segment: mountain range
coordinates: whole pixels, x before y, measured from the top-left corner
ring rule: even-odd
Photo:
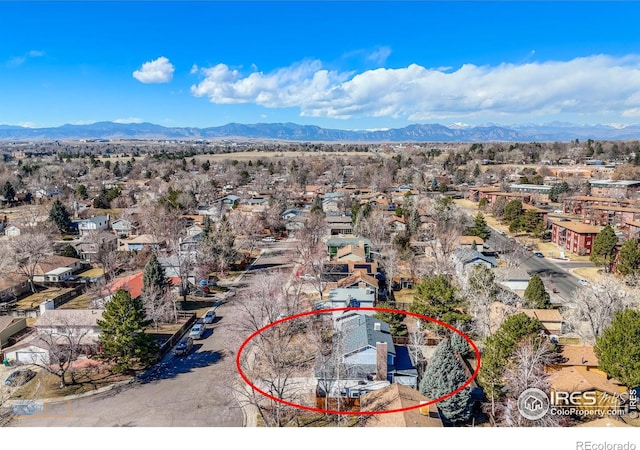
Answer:
[[[231,123],[222,126],[202,128],[190,127],[166,127],[150,123],[134,123],[99,122],[91,124],[79,125],[68,124],[57,127],[45,128],[30,128],[18,126],[0,125],[0,141],[22,141],[96,139],[121,140],[133,139],[144,140],[195,140],[250,139],[293,141],[342,142],[532,142],[562,142],[576,140],[629,140],[640,139],[640,125],[603,124],[595,125],[580,125],[557,122],[539,125],[534,124],[506,125],[489,124],[478,126],[470,126],[458,123],[447,126],[436,124],[414,124],[402,128],[375,130],[351,130],[329,129],[311,125],[301,125],[293,123],[269,123],[247,124]]]

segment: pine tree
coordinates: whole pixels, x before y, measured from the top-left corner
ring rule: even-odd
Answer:
[[[594,349],[600,365],[600,369],[604,370],[608,375],[620,381],[631,388],[640,385],[640,344],[640,311],[628,309],[617,313],[610,326],[604,330],[602,336],[598,337]]]
[[[169,289],[170,283],[166,277],[164,269],[158,260],[155,254],[152,253],[151,257],[145,266],[143,276],[143,292],[147,292],[152,291],[162,295],[164,293]]]
[[[470,321],[469,315],[460,311],[464,304],[450,278],[444,275],[440,275],[433,277],[426,277],[417,285],[413,303],[410,306],[410,311],[419,314],[435,318],[450,324],[454,324],[458,322],[465,323]]]
[[[543,281],[538,274],[532,276],[524,293],[524,297],[527,307],[541,309],[550,308],[550,295],[546,292]]]
[[[610,225],[607,225],[597,234],[593,242],[593,246],[591,251],[590,260],[597,265],[605,266],[605,270],[609,270],[611,262],[615,254],[617,242],[617,237],[613,229]]]
[[[459,333],[453,332],[451,335],[451,345],[454,351],[459,353],[462,357],[463,356],[470,351],[470,346],[467,340]]]
[[[15,198],[16,193],[14,188],[10,181],[6,181],[3,187],[2,192],[3,196],[8,203],[12,203]]]
[[[483,214],[479,211],[474,220],[474,225],[468,231],[470,235],[478,236],[479,237],[486,241],[490,237],[491,233],[490,229],[488,226]]]
[[[70,217],[68,212],[66,208],[61,201],[57,199],[53,203],[51,207],[49,212],[49,216],[50,220],[54,222],[61,233],[67,233],[72,229],[72,225]]]
[[[617,272],[624,276],[636,274],[640,272],[640,247],[637,239],[629,239],[622,245],[619,253],[618,262],[616,269]]]
[[[115,362],[115,371],[129,370],[139,364],[146,365],[153,362],[157,356],[157,344],[151,335],[145,333],[143,329],[149,325],[150,321],[145,320],[145,311],[140,298],[133,299],[127,291],[121,289],[117,291],[111,300],[107,302],[102,318],[96,322],[100,328],[100,344],[103,352],[101,357]]]
[[[436,348],[427,366],[420,384],[420,390],[422,394],[434,400],[453,392],[465,383],[468,378],[465,373],[462,363],[455,354],[449,339],[444,339]],[[468,421],[471,416],[471,389],[467,387],[455,395],[437,403],[440,412],[445,419],[454,423],[462,423]]]

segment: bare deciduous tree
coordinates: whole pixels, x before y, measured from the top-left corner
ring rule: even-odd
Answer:
[[[565,322],[570,329],[582,337],[586,342],[594,343],[596,337],[600,336],[605,328],[609,326],[616,313],[632,306],[634,300],[620,284],[621,282],[612,275],[608,275],[596,283],[580,287],[570,299],[564,300],[563,315]],[[636,298],[635,303],[639,302]]]
[[[58,377],[60,381],[60,388],[63,388],[69,384],[66,379],[67,373],[71,377],[70,384],[76,383],[72,366],[74,361],[82,354],[86,347],[97,344],[90,338],[90,328],[80,325],[84,316],[71,314],[65,317],[58,318],[54,321],[50,320],[46,313],[41,316],[37,334],[37,342],[47,349],[47,353],[32,353],[31,363]]]
[[[21,234],[6,241],[1,244],[0,250],[4,256],[2,258],[4,269],[9,272],[15,272],[25,276],[29,283],[32,292],[36,292],[35,286],[33,280],[40,262],[53,254],[53,247],[49,236],[42,232],[31,232]]]

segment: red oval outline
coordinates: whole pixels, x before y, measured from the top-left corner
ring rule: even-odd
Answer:
[[[372,415],[396,413],[407,411],[440,402],[449,398],[460,392],[472,383],[479,373],[481,362],[481,356],[478,348],[469,336],[452,326],[435,318],[406,311],[384,308],[366,307],[358,308],[348,307],[346,308],[334,308],[311,311],[306,312],[283,318],[266,325],[250,335],[242,344],[239,348],[236,357],[236,367],[241,377],[247,385],[265,397],[285,405],[313,412],[325,414],[352,415]],[[462,336],[470,345],[474,351],[477,361],[476,367],[472,375],[465,383],[455,390],[450,393],[438,398],[425,403],[413,406],[391,410],[383,411],[346,411],[326,410],[293,403],[273,396],[263,391],[254,385],[245,375],[240,366],[240,358],[244,349],[253,338],[264,331],[280,323],[298,318],[325,313],[330,313],[337,311],[374,311],[394,313],[399,313],[436,323]]]

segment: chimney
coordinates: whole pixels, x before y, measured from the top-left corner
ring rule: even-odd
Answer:
[[[53,310],[54,308],[54,303],[52,299],[46,299],[45,301],[40,304],[39,309],[40,315],[44,315],[47,310]]]
[[[386,381],[388,372],[387,357],[388,351],[386,342],[376,342],[376,373],[375,380],[382,381]],[[379,323],[374,324],[379,326]]]
[[[375,322],[374,325],[374,331],[381,331],[381,323],[377,322]]]
[[[430,416],[430,405],[424,405],[430,402],[428,401],[424,400],[426,401],[420,401],[420,405],[419,410],[420,414],[424,416]]]

